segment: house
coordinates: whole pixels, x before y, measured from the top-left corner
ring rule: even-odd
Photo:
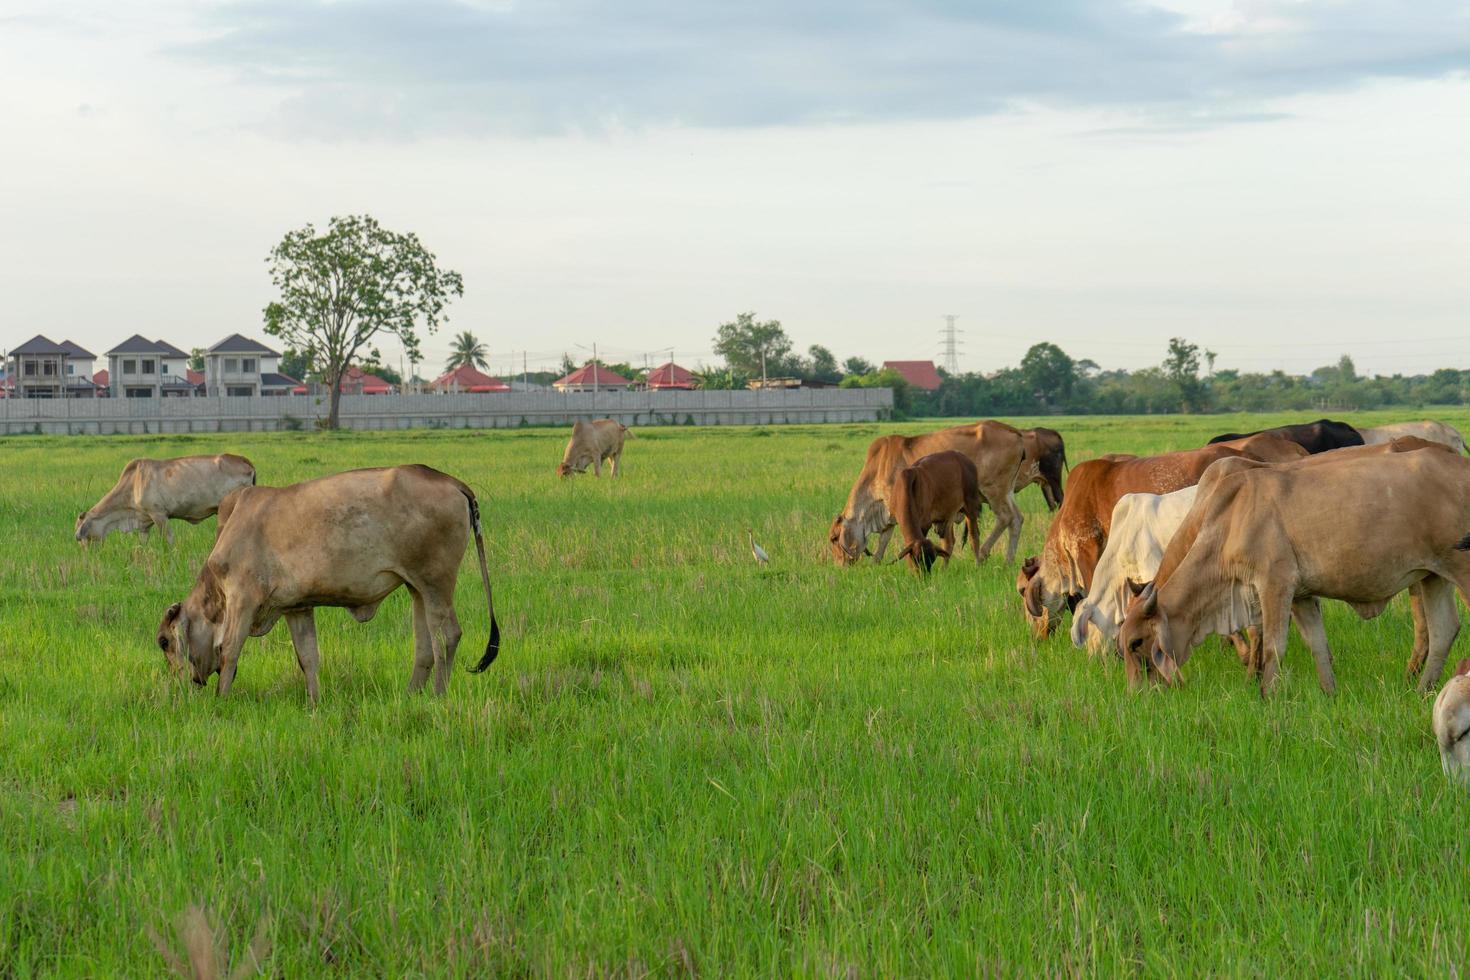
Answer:
[[[748,380],[746,387],[750,390],[793,390],[808,386],[802,379],[791,377],[759,379],[759,378]]]
[[[195,395],[198,391],[187,381],[186,374],[189,355],[173,345],[161,340],[150,340],[139,334],[134,334],[107,352],[109,389],[112,397],[185,397]]]
[[[339,389],[343,395],[386,395],[396,393],[396,389],[390,382],[366,372],[360,366],[352,365],[345,369],[339,381]],[[307,385],[293,382],[292,394],[309,394],[309,389]],[[313,387],[325,389],[326,385],[313,385]]]
[[[301,383],[279,372],[280,353],[258,342],[235,333],[217,342],[205,351],[205,388],[209,396],[243,397],[284,395],[293,392]]]
[[[94,397],[98,394],[97,388],[88,375],[95,356],[69,340],[59,344],[40,334],[10,351],[5,366],[3,389],[7,397],[32,398]]]
[[[698,380],[692,373],[671,361],[657,367],[648,374],[644,385],[650,390],[692,390],[696,388]]]
[[[595,362],[589,362],[582,367],[553,382],[551,386],[560,392],[588,392],[613,389],[626,390],[631,386],[632,382],[610,371]]]
[[[943,380],[931,359],[920,361],[884,361],[881,368],[894,370],[912,387],[926,391],[938,390]]]
[[[484,374],[471,365],[462,365],[452,370],[446,372],[432,382],[430,387],[441,392],[466,392],[471,393],[494,392],[510,392],[511,386],[500,380]]]

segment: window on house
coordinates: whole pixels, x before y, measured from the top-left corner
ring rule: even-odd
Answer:
[[[245,373],[257,373],[257,362],[255,358],[244,358],[241,363],[242,365],[242,371]]]
[[[74,376],[76,373],[76,366],[72,363],[67,363],[67,374],[70,376]]]
[[[24,361],[23,374],[28,377],[34,377],[38,374],[36,361]]]
[[[224,361],[224,371],[227,373],[237,373],[239,369],[239,361],[235,358],[226,358]]]
[[[151,375],[155,373],[155,361],[152,359],[145,359],[141,361],[142,369],[141,373],[145,375]]]
[[[244,386],[231,386],[227,388],[227,395],[231,397],[249,397],[253,396],[254,392],[252,388]]]
[[[122,362],[122,373],[129,375],[137,373],[137,361],[129,359]]]
[[[131,398],[147,398],[152,397],[152,388],[128,388],[125,392],[126,397]]]
[[[42,373],[46,376],[51,377],[56,375],[58,366],[56,362],[51,360],[42,361]]]

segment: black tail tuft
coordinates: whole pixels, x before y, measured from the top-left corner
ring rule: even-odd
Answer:
[[[474,667],[470,668],[470,673],[480,673],[487,669],[498,655],[500,643],[500,633],[497,621],[492,613],[490,635],[485,652],[481,659]]]
[[[1455,550],[1466,551],[1470,551],[1470,533],[1467,533],[1455,546]]]

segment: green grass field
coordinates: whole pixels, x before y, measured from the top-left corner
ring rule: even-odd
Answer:
[[[1028,635],[1013,589],[1016,566],[961,558],[923,582],[901,566],[837,569],[825,557],[825,534],[874,434],[935,425],[642,429],[626,448],[624,478],[555,480],[564,431],[0,439],[0,975],[160,975],[169,969],[154,937],[181,956],[180,915],[201,905],[232,965],[262,928],[270,975],[1083,975],[1457,975],[1470,961],[1470,799],[1442,778],[1425,702],[1402,676],[1412,637],[1405,603],[1366,624],[1338,603],[1327,611],[1341,692],[1326,698],[1295,634],[1276,697],[1263,703],[1233,656],[1211,643],[1189,662],[1183,688],[1129,693],[1120,664]],[[87,551],[72,541],[73,519],[111,484],[127,458],[229,450],[251,456],[264,483],[285,483],[358,466],[422,461],[464,478],[481,497],[504,643],[499,661],[483,676],[457,670],[446,698],[406,695],[413,642],[408,597],[400,590],[367,625],[338,610],[321,610],[322,704],[310,709],[284,626],[248,645],[229,699],[171,679],[153,638],[162,610],[189,590],[215,528],[175,523],[176,546],[119,535]],[[1197,445],[1216,432],[1279,423],[1279,417],[1053,419],[1075,462],[1109,451],[1151,452]],[[488,625],[472,553],[459,580],[460,668],[479,658]],[[1037,552],[1048,522],[1039,489],[1026,490],[1022,555]],[[773,558],[761,568],[747,554],[747,525]],[[1432,413],[1470,432],[1470,412]],[[1368,425],[1424,413],[1355,417]]]

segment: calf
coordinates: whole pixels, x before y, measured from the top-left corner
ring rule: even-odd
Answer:
[[[135,459],[126,464],[116,484],[94,506],[78,515],[74,536],[78,542],[102,541],[111,532],[142,531],[145,538],[151,528],[158,528],[172,545],[172,536],[167,523],[172,517],[197,524],[216,513],[223,498],[232,491],[255,483],[256,473],[252,463],[241,455],[223,454],[190,456],[168,459]]]
[[[941,451],[921,458],[895,475],[889,494],[889,504],[905,543],[898,557],[906,558],[916,571],[927,574],[938,555],[948,563],[954,544],[954,523],[960,515],[964,517],[972,550],[978,563],[980,559],[977,522],[980,506],[978,478],[974,463],[958,451]],[[943,549],[937,549],[927,535],[931,528],[939,529],[943,538]]]
[[[346,607],[359,622],[371,620],[383,598],[404,585],[414,600],[415,663],[408,689],[421,689],[433,668],[436,692],[444,694],[461,632],[452,602],[458,573],[470,532],[474,535],[490,619],[490,639],[475,672],[483,671],[497,656],[499,640],[476,498],[467,485],[427,466],[415,465],[350,471],[285,487],[251,487],[236,491],[221,504],[218,538],[186,600],[168,607],[156,639],[175,672],[191,671],[193,682],[201,686],[217,671],[219,696],[229,693],[246,637],[264,635],[284,616],[311,701],[317,701],[319,656],[314,621],[315,606]]]

